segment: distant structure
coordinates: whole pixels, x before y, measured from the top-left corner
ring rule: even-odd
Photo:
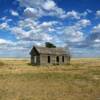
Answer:
[[[31,57],[31,64],[34,65],[57,65],[70,64],[70,55],[68,50],[68,54],[64,48],[53,48],[43,47],[39,47],[33,46],[33,47],[30,53]]]

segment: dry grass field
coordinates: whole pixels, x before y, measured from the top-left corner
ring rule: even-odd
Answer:
[[[29,65],[29,61],[27,60],[21,60],[11,59],[13,60],[5,59],[7,60],[1,59],[0,62],[0,100],[100,100],[100,59],[74,59],[71,61],[71,65],[57,66],[33,66]]]

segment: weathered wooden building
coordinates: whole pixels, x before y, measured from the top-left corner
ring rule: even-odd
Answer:
[[[31,51],[30,53],[31,57],[31,64],[34,65],[56,65],[65,64],[69,64],[70,62],[70,55],[68,51],[68,54],[64,48],[52,48],[42,47],[38,47],[34,46]]]

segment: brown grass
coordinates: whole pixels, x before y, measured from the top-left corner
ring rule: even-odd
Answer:
[[[71,61],[71,65],[57,66],[37,66],[39,67],[28,65],[29,61],[27,60],[15,60],[11,59],[13,60],[2,60],[0,61],[4,64],[1,66],[0,67],[0,100],[100,100],[100,59],[74,59]]]
[[[0,65],[1,67],[5,65],[5,63],[1,61],[0,60]]]

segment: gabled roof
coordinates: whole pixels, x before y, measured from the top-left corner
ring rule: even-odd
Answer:
[[[69,50],[67,51],[63,48],[53,48],[41,47],[34,46],[33,49],[35,48],[38,53],[41,54],[47,54],[60,55],[69,55]],[[31,54],[32,52],[34,50],[31,50]]]

